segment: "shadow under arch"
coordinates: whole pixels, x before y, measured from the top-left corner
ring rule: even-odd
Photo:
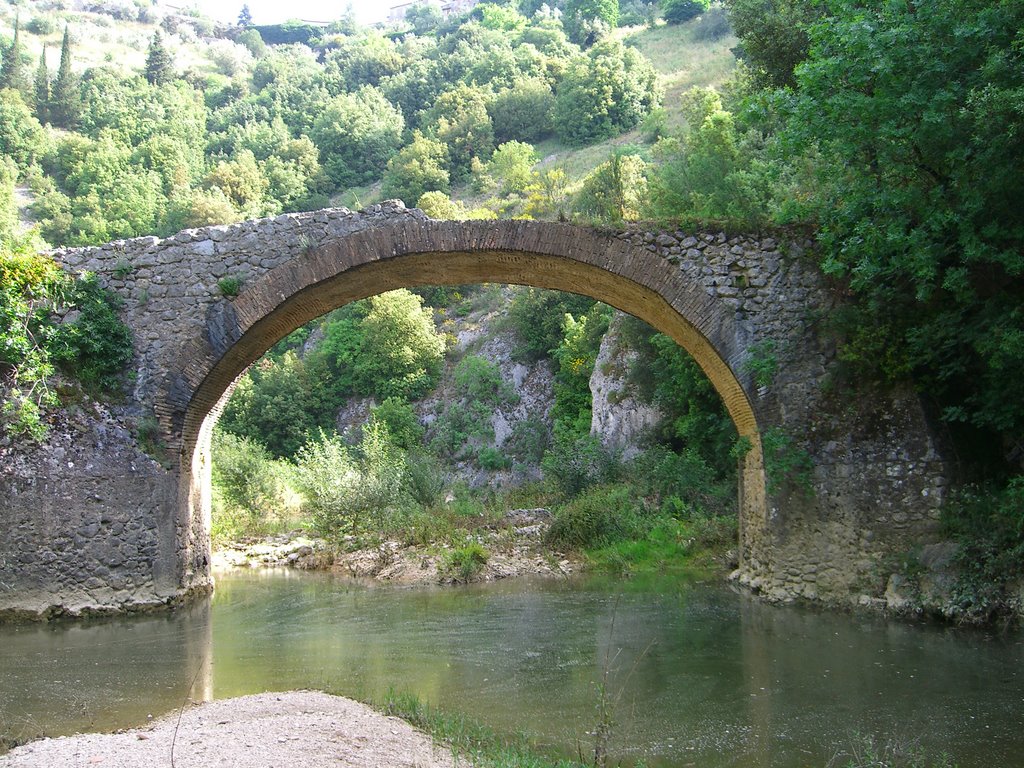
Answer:
[[[274,343],[304,324],[350,302],[399,288],[488,282],[525,285],[587,295],[637,317],[673,339],[693,357],[717,390],[738,432],[751,445],[739,468],[740,558],[743,562],[747,528],[763,528],[768,513],[763,457],[757,416],[743,383],[743,362],[747,357],[746,331],[738,326],[733,311],[699,285],[686,280],[676,264],[610,234],[569,225],[522,221],[450,222],[407,217],[336,238],[313,248],[273,269],[248,286],[232,301],[221,301],[208,313],[205,337],[182,340],[179,363],[166,378],[155,407],[166,439],[180,462],[180,501],[187,503],[178,521],[200,520],[208,533],[210,501],[209,439],[220,407],[236,379]],[[193,546],[202,546],[203,537],[193,535]]]

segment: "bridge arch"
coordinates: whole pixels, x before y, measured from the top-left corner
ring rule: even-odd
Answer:
[[[749,441],[751,449],[741,463],[739,485],[742,558],[746,529],[762,525],[768,511],[758,419],[743,380],[742,365],[749,352],[749,332],[736,322],[733,310],[701,285],[685,278],[675,263],[607,233],[561,224],[533,222],[454,222],[405,217],[308,248],[247,285],[236,298],[211,306],[205,327],[182,343],[176,364],[172,364],[157,397],[156,411],[181,463],[181,499],[188,502],[187,519],[208,521],[210,476],[209,441],[219,408],[236,379],[272,345],[298,327],[347,303],[394,289],[487,282],[517,284],[584,294],[638,317],[670,337],[690,353],[718,391],[740,435]]]

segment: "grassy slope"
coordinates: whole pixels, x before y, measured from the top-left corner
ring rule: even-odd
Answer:
[[[65,23],[70,27],[73,43],[73,67],[77,71],[108,64],[127,70],[141,71],[144,67],[148,45],[158,25],[119,20],[101,14],[70,11],[43,11],[40,3],[28,2],[17,8],[5,3],[0,8],[0,34],[9,39],[13,33],[15,14],[19,14],[21,23],[20,38],[24,51],[31,56],[33,63],[29,70],[30,75],[34,72],[39,55],[44,46],[48,49],[47,62],[52,77],[56,73]],[[204,42],[196,40],[188,30],[179,35],[163,35],[166,44],[174,55],[176,66],[179,72],[191,69],[202,72],[211,72],[215,69],[203,52]],[[36,35],[26,29],[26,24],[36,17],[44,17],[53,21],[54,31],[46,35]]]

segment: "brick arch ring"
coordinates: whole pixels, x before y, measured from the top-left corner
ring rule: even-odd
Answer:
[[[210,309],[202,337],[181,340],[177,361],[160,386],[155,406],[165,441],[180,463],[181,498],[188,500],[187,518],[209,517],[209,439],[221,405],[237,378],[273,344],[303,324],[347,303],[398,288],[490,282],[526,285],[587,295],[642,319],[677,342],[693,357],[717,390],[739,434],[752,446],[740,463],[739,482],[740,555],[743,560],[744,528],[764,525],[767,503],[762,449],[749,374],[742,373],[748,352],[733,312],[702,286],[687,280],[677,266],[661,256],[602,231],[561,224],[526,221],[437,221],[418,216],[405,216],[310,246],[245,287],[237,297],[220,301]]]

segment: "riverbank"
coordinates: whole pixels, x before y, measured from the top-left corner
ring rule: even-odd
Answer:
[[[551,515],[546,508],[510,510],[496,525],[482,527],[460,539],[414,544],[393,540],[384,540],[372,546],[362,546],[354,539],[343,540],[339,547],[299,530],[251,540],[227,543],[217,547],[213,554],[213,569],[268,567],[291,567],[306,570],[328,570],[344,575],[398,585],[454,584],[483,582],[521,576],[566,577],[583,569],[583,561],[577,556],[553,550],[544,544],[544,537],[550,525]]]
[[[202,703],[165,716],[144,727],[111,734],[87,734],[36,741],[17,748],[0,758],[2,768],[50,768],[54,766],[100,766],[104,768],[149,768],[155,765],[172,765],[176,768],[207,768],[218,765],[265,765],[277,768],[305,768],[326,764],[348,768],[377,768],[381,766],[428,768],[455,768],[450,750],[400,718],[388,716],[350,699],[311,691],[268,693]]]

